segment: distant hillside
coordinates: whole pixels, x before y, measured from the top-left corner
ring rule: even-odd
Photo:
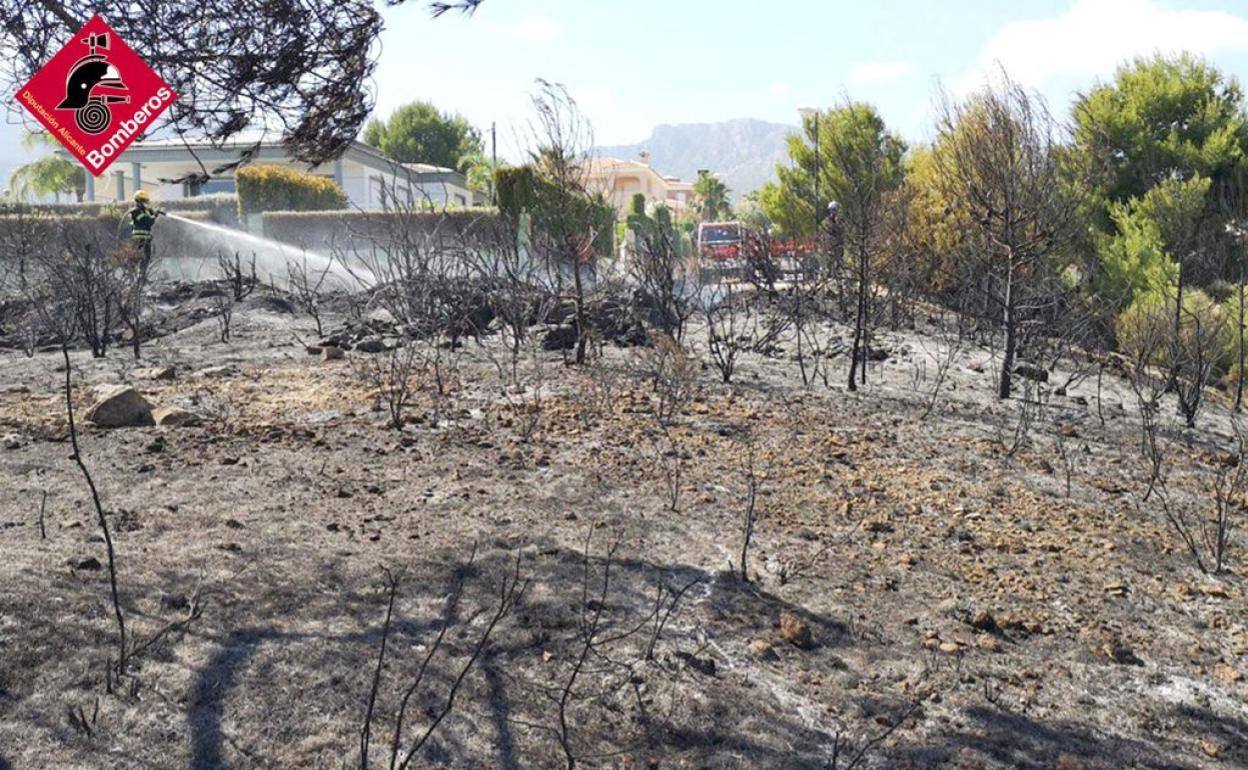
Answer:
[[[708,168],[720,176],[736,199],[774,179],[774,165],[787,159],[786,138],[796,127],[752,119],[736,119],[727,122],[657,126],[648,140],[635,144],[599,147],[595,150],[600,156],[634,160],[641,149],[647,149],[651,155],[650,163],[659,172],[693,181],[699,168]]]

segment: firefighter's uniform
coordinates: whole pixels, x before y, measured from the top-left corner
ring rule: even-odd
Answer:
[[[150,262],[152,255],[152,229],[157,217],[164,213],[149,206],[151,196],[144,191],[139,191],[134,195],[135,205],[128,213],[131,221],[131,241],[145,263]]]

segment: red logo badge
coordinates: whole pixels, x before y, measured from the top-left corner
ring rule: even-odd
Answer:
[[[176,93],[96,14],[18,93],[18,101],[95,176],[99,176],[176,98]]]

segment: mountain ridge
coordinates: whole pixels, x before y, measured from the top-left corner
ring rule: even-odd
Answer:
[[[664,175],[676,176],[687,181],[695,180],[698,169],[710,169],[729,187],[731,197],[735,200],[773,180],[775,165],[787,160],[787,136],[798,129],[794,126],[749,118],[740,118],[726,121],[682,124],[660,124],[654,127],[649,137],[637,143],[596,147],[594,151],[600,156],[631,160],[643,149],[650,152],[650,165]]]

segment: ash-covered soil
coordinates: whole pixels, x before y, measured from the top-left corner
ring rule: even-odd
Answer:
[[[905,768],[1248,768],[1248,624],[1243,577],[1248,541],[1236,531],[1227,575],[1202,575],[1145,492],[1134,403],[1121,380],[1091,376],[1037,408],[995,399],[988,351],[971,347],[958,355],[933,409],[926,413],[941,343],[928,329],[878,336],[888,360],[872,364],[865,390],[844,390],[845,356],[833,360],[833,386],[805,388],[791,356],[746,356],[730,386],[706,368],[669,425],[655,418],[661,393],[644,377],[646,352],[609,346],[592,366],[566,367],[561,352],[526,352],[519,361],[526,390],[509,387],[502,342],[490,337],[450,354],[442,396],[428,381],[413,397],[402,432],[391,430],[365,378],[369,353],[328,362],[304,349],[316,340],[310,321],[269,302],[236,308],[231,342],[221,343],[208,316],[150,343],[140,364],[118,349],[98,361],[74,352],[71,376],[80,421],[97,384],[131,383],[155,406],[180,406],[204,418],[198,427],[82,428],[81,446],[113,528],[127,631],[142,649],[107,693],[117,637],[96,516],[67,438],[60,354],[0,355],[0,768],[358,768],[360,736],[387,611],[386,570],[399,578],[372,728],[372,766],[389,766],[394,711],[433,650],[405,717],[403,743],[411,746],[454,700],[409,767],[501,768],[580,767],[803,768],[851,766]],[[1187,438],[1169,484],[1173,497],[1199,511],[1230,437],[1224,406],[1213,406]],[[524,590],[476,654],[501,592],[517,574]],[[757,516],[745,582],[738,573],[750,496]],[[156,366],[174,366],[173,379],[148,379]]]

